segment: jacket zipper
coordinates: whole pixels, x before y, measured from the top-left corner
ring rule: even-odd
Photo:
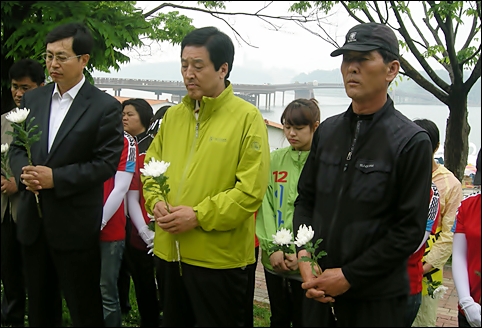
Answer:
[[[343,170],[343,172],[346,172],[348,165],[351,160],[354,149],[360,130],[361,120],[358,120],[357,123],[353,140],[349,151],[346,158]],[[333,215],[333,219],[330,225],[329,232],[327,236],[331,236],[334,226],[334,222],[337,218],[341,199],[343,194],[345,183],[344,183],[346,175],[342,175],[342,182],[340,190],[338,194],[337,203],[337,207],[336,207]]]

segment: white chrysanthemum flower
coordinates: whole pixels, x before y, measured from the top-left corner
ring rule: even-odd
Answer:
[[[16,108],[7,114],[6,119],[11,122],[19,124],[24,122],[29,114],[30,110],[30,109],[25,108],[23,109],[19,109],[18,107]]]
[[[145,176],[156,177],[158,177],[165,173],[170,164],[169,162],[159,161],[158,161],[153,158],[151,158],[150,162],[146,164],[145,164],[143,169],[140,169],[141,173]]]
[[[9,148],[9,144],[7,143],[3,144],[1,144],[1,152],[2,154],[7,152]]]
[[[310,241],[314,236],[314,231],[313,231],[311,226],[307,227],[304,223],[303,225],[299,227],[296,238],[295,243],[297,247],[300,247],[304,245]]]
[[[275,233],[277,234],[272,235],[273,239],[273,243],[277,245],[290,245],[292,242],[292,232],[289,230],[285,228],[282,228]]]
[[[438,299],[443,298],[443,295],[447,292],[448,288],[446,286],[442,285],[438,286],[433,292],[433,298]]]

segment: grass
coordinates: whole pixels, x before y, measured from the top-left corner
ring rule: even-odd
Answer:
[[[254,307],[253,315],[254,319],[254,327],[269,327],[270,325],[270,317],[271,315],[270,308],[269,304],[261,302],[256,301],[255,300],[253,305]]]
[[[270,308],[268,304],[262,302],[254,301],[253,305],[254,327],[269,327],[270,323]],[[123,315],[122,327],[139,327],[140,321],[139,313],[135,296],[135,292],[133,284],[131,280],[131,285],[129,298],[130,298],[131,309],[127,315]],[[63,299],[63,327],[70,327],[72,326],[69,312],[64,299]],[[27,315],[25,318],[25,326],[28,327]],[[1,286],[1,295],[3,298],[3,283]]]

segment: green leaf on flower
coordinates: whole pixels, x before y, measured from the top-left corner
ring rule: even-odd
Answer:
[[[276,245],[276,244],[269,248],[269,250],[270,252],[283,251],[283,253],[288,254],[294,254],[295,252],[290,246],[286,245]]]
[[[432,297],[433,298],[435,298],[434,292],[438,287],[442,285],[442,282],[440,281],[430,281],[432,282],[427,282],[427,289],[428,295]]]

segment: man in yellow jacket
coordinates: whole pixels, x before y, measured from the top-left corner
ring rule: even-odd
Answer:
[[[244,326],[244,305],[248,282],[247,265],[254,263],[255,212],[260,206],[268,184],[270,155],[267,129],[260,111],[253,105],[234,95],[232,87],[228,79],[234,56],[234,47],[230,37],[213,27],[205,27],[190,32],[181,43],[181,70],[188,94],[183,98],[181,103],[171,107],[164,117],[158,133],[147,151],[145,159],[146,164],[153,159],[170,163],[165,175],[170,189],[165,204],[151,177],[142,176],[147,212],[154,215],[156,222],[154,245],[154,255],[163,261],[165,298],[163,313],[163,326]]]

